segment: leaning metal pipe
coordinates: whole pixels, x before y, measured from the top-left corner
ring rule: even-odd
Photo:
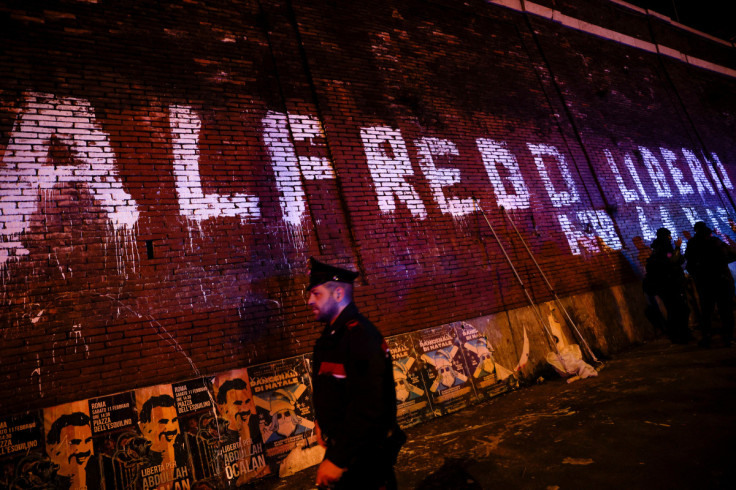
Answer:
[[[549,341],[557,354],[559,359],[566,371],[567,369],[561,356],[556,343],[548,325],[543,318],[537,304],[533,300],[524,282],[520,276],[511,259],[507,253],[505,248],[496,233],[494,228],[483,210],[478,204],[477,200],[473,196],[473,199],[476,209],[478,209],[483,217],[489,228],[512,271],[516,279],[519,283],[526,297],[540,324],[546,333]]]
[[[582,343],[593,361],[600,363],[592,351],[589,345],[578,329],[576,324],[571,317],[566,308],[562,303],[547,277],[529,247],[526,241],[521,234],[516,226],[514,221],[504,208],[504,206],[499,206],[502,213],[511,224],[515,232],[521,241],[529,256],[532,260],[547,287],[554,297],[556,303],[564,313],[568,322]]]

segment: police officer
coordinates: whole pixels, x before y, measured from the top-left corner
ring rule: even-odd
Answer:
[[[313,365],[313,394],[319,442],[326,450],[325,457],[318,469],[316,484],[322,487],[349,489],[388,489],[396,487],[393,465],[405,437],[396,424],[396,398],[391,357],[386,342],[373,324],[359,313],[353,299],[353,283],[358,273],[322,263],[310,257],[311,266],[308,304],[317,319],[326,325],[314,348]]]

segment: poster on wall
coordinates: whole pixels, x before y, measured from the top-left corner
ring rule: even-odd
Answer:
[[[431,409],[428,393],[423,380],[421,363],[414,347],[414,333],[407,333],[386,338],[389,347],[393,363],[393,376],[396,389],[397,421],[401,427],[408,427],[432,418],[434,414]]]
[[[32,411],[24,414],[0,418],[0,490],[33,488],[41,484],[47,484],[50,489],[55,481],[53,466],[44,450],[43,424],[40,411]]]
[[[140,479],[137,470],[138,466],[142,460],[146,444],[137,431],[134,397],[132,391],[96,398],[89,400],[89,404],[93,438],[93,448],[101,470],[102,488],[109,490],[136,488]]]
[[[212,381],[218,416],[216,428],[218,432],[220,458],[218,462],[221,477],[228,487],[235,488],[247,482],[271,474],[267,464],[252,392],[246,369],[238,369],[216,375]]]
[[[476,395],[479,400],[485,400],[502,393],[508,390],[508,385],[501,379],[505,376],[499,376],[498,369],[493,356],[493,348],[484,335],[471,325],[465,322],[460,322],[454,325],[465,361],[466,367],[474,387]]]
[[[191,487],[192,475],[184,435],[181,430],[172,385],[164,384],[135,390],[135,404],[139,431],[145,441],[146,447],[138,472],[140,487],[145,490],[156,488],[187,488]]]
[[[416,332],[415,343],[416,351],[422,362],[422,370],[425,384],[434,413],[439,415],[459,410],[468,406],[473,402],[474,398],[473,386],[466,369],[460,345],[454,328],[448,324]]]
[[[89,404],[87,400],[83,400],[43,409],[44,434],[46,453],[52,464],[51,469],[54,475],[53,480],[53,488],[100,488],[101,480],[99,463],[93,443],[93,423]]]
[[[198,378],[177,383],[172,385],[179,421],[179,426],[183,434],[189,456],[189,466],[192,470],[191,480],[204,488],[217,488],[220,483],[221,465],[218,460],[220,426],[216,417],[212,391],[212,379]]]
[[[302,356],[291,358],[247,368],[251,384],[259,422],[259,427],[266,450],[267,460],[274,474],[284,477],[321,462],[324,451],[317,443],[316,439],[311,384],[307,367],[308,364]]]

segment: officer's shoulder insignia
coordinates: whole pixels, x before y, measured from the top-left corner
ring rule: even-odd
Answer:
[[[359,322],[356,320],[350,320],[346,325],[348,329],[351,329],[359,325]]]

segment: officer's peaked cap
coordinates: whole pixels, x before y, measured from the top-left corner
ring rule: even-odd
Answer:
[[[307,288],[308,291],[317,286],[332,281],[352,284],[359,274],[350,270],[323,263],[312,257],[310,257],[310,279]]]

